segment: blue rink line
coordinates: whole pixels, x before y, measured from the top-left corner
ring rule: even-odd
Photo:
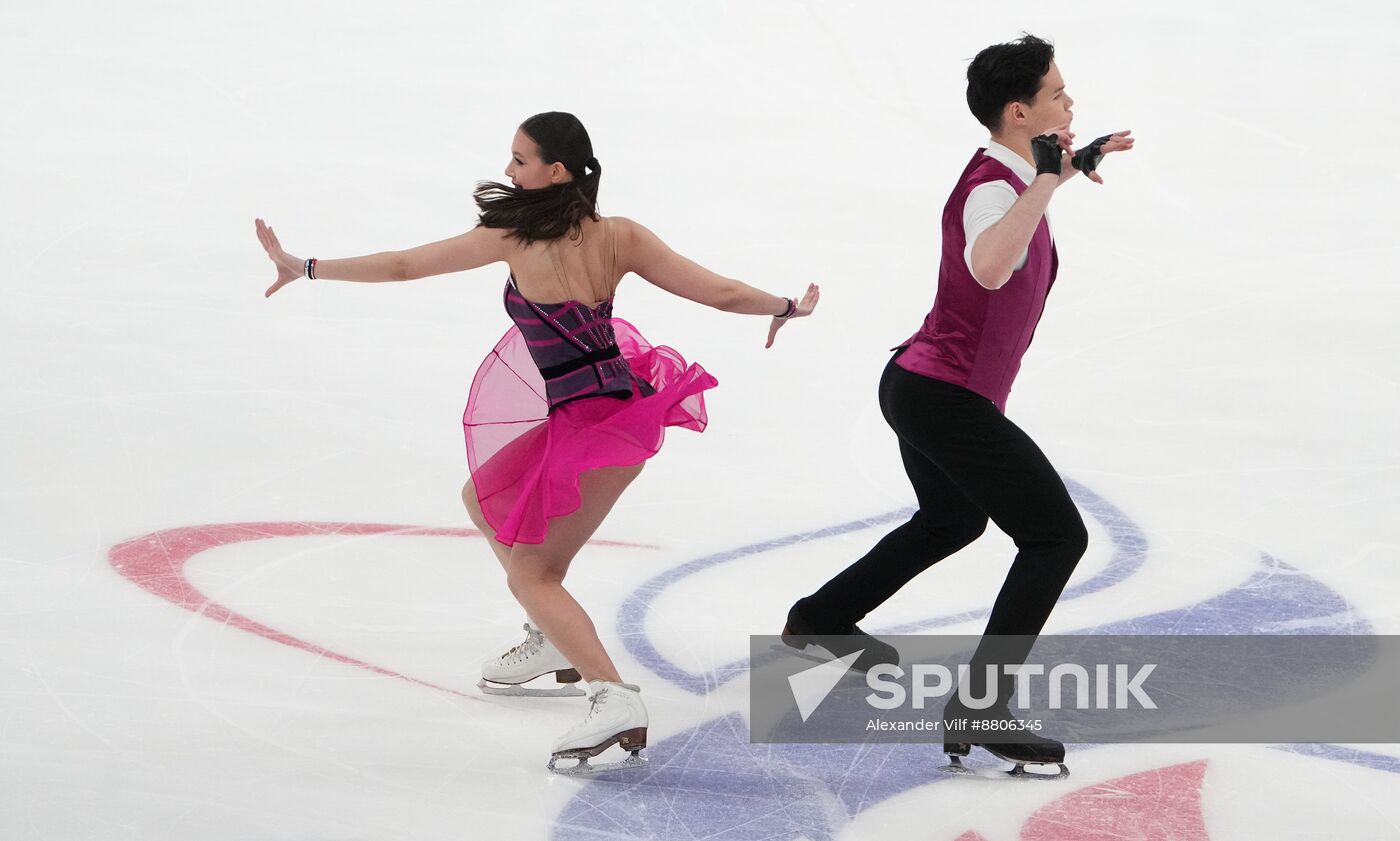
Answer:
[[[795,544],[819,540],[908,520],[917,509],[903,508],[877,516],[777,538],[706,556],[671,568],[645,581],[626,598],[619,609],[617,623],[624,646],[642,665],[670,683],[700,696],[748,670],[748,659],[719,666],[703,674],[693,674],[667,659],[656,647],[644,630],[654,602],[669,588],[695,574],[731,562]],[[1103,569],[1086,580],[1070,586],[1062,593],[1061,602],[1095,593],[1125,581],[1143,567],[1149,548],[1144,533],[1129,516],[1087,487],[1071,480],[1064,480],[1076,505],[1101,525],[1109,537],[1112,547],[1110,559]],[[910,634],[981,618],[991,612],[989,606],[876,630],[881,634]],[[774,628],[764,630],[772,632],[780,627],[789,605],[804,593],[793,592],[790,599],[774,606]]]
[[[860,812],[910,790],[946,781],[939,746],[922,744],[750,744],[746,717],[734,711],[649,746],[649,769],[608,775],[587,782],[558,817],[553,837],[565,841],[587,838],[676,838],[786,841],[835,839]],[[1196,604],[1072,632],[1082,634],[1369,634],[1373,629],[1343,597],[1318,580],[1261,551],[1256,571],[1235,588]],[[651,578],[626,598],[618,616],[627,648],[645,667],[678,686],[700,695],[747,670],[747,661],[726,666],[695,676],[667,660],[645,636],[645,623],[652,604],[666,589],[700,571],[777,548],[892,523],[909,517],[914,509],[903,509],[875,517],[758,543],[693,560]],[[1144,565],[1149,546],[1141,529],[1125,514],[1080,484],[1067,482],[1077,503],[1104,527],[1114,545],[1110,560],[1101,572],[1066,590],[1065,598],[1082,597],[1126,580]],[[1400,758],[1336,744],[1273,745],[1278,750],[1400,774]],[[879,633],[911,633],[980,617],[985,608],[886,629]],[[1075,746],[1078,755],[1098,745]]]
[[[1305,756],[1332,760],[1386,772],[1400,774],[1400,757],[1363,750],[1341,745],[1325,744],[1292,744],[1275,746],[1276,749]]]

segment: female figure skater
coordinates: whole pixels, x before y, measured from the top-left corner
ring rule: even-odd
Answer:
[[[478,227],[459,236],[405,250],[336,260],[301,259],[285,252],[271,227],[256,219],[257,237],[278,270],[267,297],[298,278],[361,282],[404,281],[505,262],[510,268],[503,304],[514,324],[482,364],[472,384],[464,421],[471,477],[461,494],[467,510],[506,572],[508,586],[529,617],[526,640],[483,666],[483,688],[520,695],[519,684],[552,672],[560,682],[587,680],[591,702],[587,717],[555,742],[549,768],[565,774],[642,765],[648,720],[637,686],[623,682],[586,612],[561,585],[570,563],[661,443],[668,425],[702,431],[707,421],[702,392],[717,385],[716,379],[666,346],[651,347],[630,324],[612,316],[613,299],[621,278],[631,272],[671,293],[729,313],[770,316],[767,347],[787,320],[812,314],[820,293],[810,284],[801,300],[776,296],[711,272],[671,250],[651,231],[628,218],[599,216],[597,202],[601,169],[584,126],[571,113],[547,112],[528,118],[515,133],[505,173],[512,184],[481,183],[474,193],[480,212]],[[587,761],[616,743],[631,754],[625,762],[591,768]],[[572,768],[554,768],[561,758],[578,759]]]

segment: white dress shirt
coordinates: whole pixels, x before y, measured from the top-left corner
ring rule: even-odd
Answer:
[[[972,264],[972,251],[976,238],[1001,219],[1015,203],[1018,196],[1011,184],[1003,179],[980,184],[970,192],[966,200],[963,213],[963,222],[966,238],[964,260],[970,272]],[[1035,168],[1012,150],[994,141],[988,141],[986,155],[1009,167],[1028,187],[1036,176]],[[1028,255],[1024,250],[1014,268],[1018,271],[1025,266]],[[1053,241],[1053,230],[1048,211],[1045,217]]]

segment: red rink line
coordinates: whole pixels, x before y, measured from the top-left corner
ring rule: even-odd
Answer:
[[[117,544],[108,552],[112,568],[141,588],[186,610],[317,656],[462,697],[476,696],[397,672],[310,643],[253,620],[203,594],[186,578],[185,569],[190,559],[207,550],[237,543],[284,537],[397,535],[482,538],[481,533],[473,529],[433,528],[381,524],[264,522],[215,524],[161,530]],[[1201,810],[1201,788],[1207,762],[1197,761],[1134,774],[1072,792],[1036,811],[1021,828],[1020,841],[1059,841],[1071,838],[1080,841],[1209,841]],[[652,545],[596,540],[593,545],[656,549]],[[969,830],[955,841],[986,841],[980,834]]]
[[[476,696],[360,660],[308,642],[251,619],[205,595],[188,580],[184,571],[190,559],[207,550],[238,543],[283,537],[396,535],[483,538],[482,534],[475,529],[435,528],[380,524],[319,522],[259,522],[214,524],[166,529],[137,537],[113,546],[107,555],[111,566],[123,576],[145,590],[180,607],[218,622],[321,657],[459,696],[472,698]],[[653,549],[657,546],[613,541],[590,541],[590,545]]]
[[[1209,841],[1201,806],[1201,789],[1207,765],[1205,759],[1132,774],[1074,791],[1037,810],[1022,827],[1019,834],[1020,841],[1197,841]],[[954,841],[987,841],[980,833],[970,830],[958,836]]]

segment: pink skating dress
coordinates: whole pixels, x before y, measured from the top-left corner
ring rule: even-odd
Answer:
[[[676,426],[702,432],[707,422],[703,392],[719,383],[699,365],[690,364],[671,347],[650,345],[630,322],[612,317],[612,296],[594,308],[575,300],[546,304],[531,302],[519,293],[512,274],[504,291],[505,308],[514,323],[479,367],[473,380],[463,419],[471,477],[482,512],[502,545],[544,542],[550,519],[571,513],[580,507],[579,476],[588,469],[639,464],[659,451],[667,427]],[[614,255],[613,232],[608,225],[604,257],[607,276],[611,278]],[[549,254],[563,285],[563,270],[551,245]]]

